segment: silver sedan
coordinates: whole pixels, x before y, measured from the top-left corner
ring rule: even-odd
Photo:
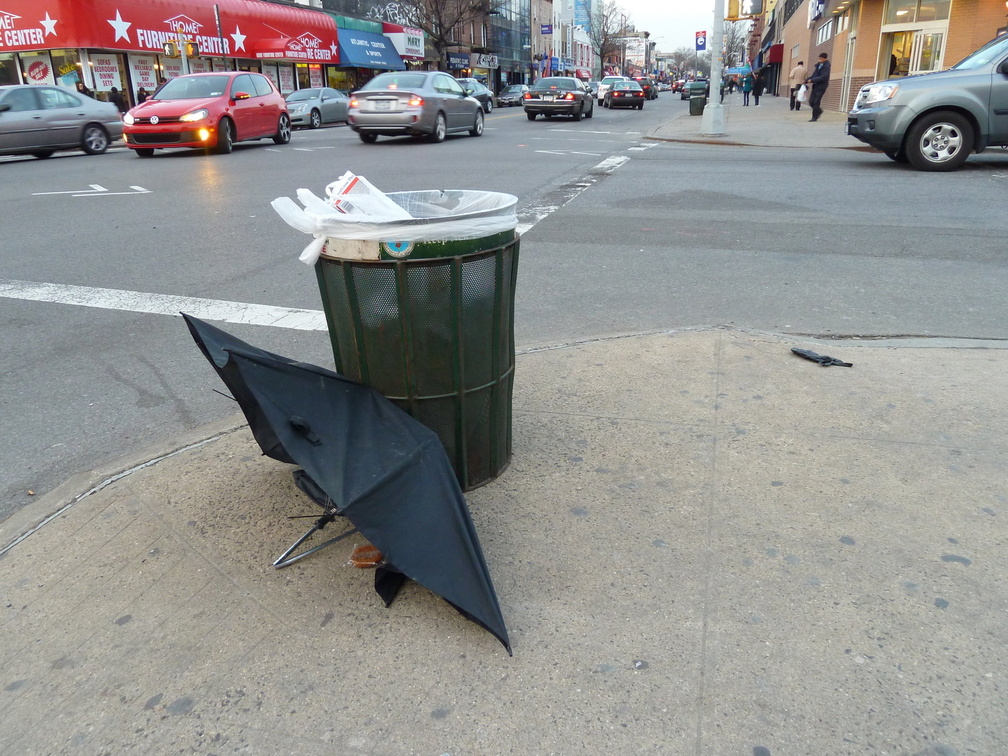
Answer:
[[[89,154],[100,154],[105,152],[111,142],[122,138],[123,126],[119,112],[115,105],[55,86],[9,85],[0,87],[0,154],[29,154],[39,158],[49,158],[55,151],[80,149]]]
[[[313,129],[327,123],[346,122],[349,99],[344,93],[339,90],[327,87],[299,89],[284,96],[289,106],[289,112],[292,124],[296,126],[307,126]]]
[[[467,95],[460,84],[448,74],[440,71],[408,71],[379,74],[351,95],[348,115],[349,125],[365,143],[374,143],[379,135],[425,137],[434,142],[442,142],[448,134],[465,132],[477,137],[483,133],[484,119],[482,106],[477,100]]]

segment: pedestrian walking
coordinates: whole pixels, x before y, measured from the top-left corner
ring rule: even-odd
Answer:
[[[800,110],[801,102],[796,100],[797,92],[804,83],[806,78],[806,69],[803,61],[799,61],[791,70],[789,74],[789,86],[790,92],[789,109],[793,111]]]
[[[753,84],[752,93],[755,107],[758,107],[760,98],[765,88],[766,84],[764,69],[760,68],[755,71],[753,75]]]
[[[812,72],[806,82],[811,88],[808,101],[812,111],[811,123],[817,121],[822,114],[821,101],[829,83],[831,66],[828,58],[828,54],[824,52],[819,55],[819,59]]]
[[[750,95],[753,89],[754,78],[751,71],[743,77],[742,83],[743,101],[743,106],[749,106]]]
[[[128,110],[124,98],[117,88],[113,86],[110,90],[108,97],[108,101],[116,106],[118,110],[121,114],[126,112]]]
[[[137,91],[137,103],[140,104],[146,101],[149,95],[147,91],[144,87],[140,87]]]

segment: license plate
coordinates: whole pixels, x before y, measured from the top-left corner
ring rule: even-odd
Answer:
[[[380,100],[375,102],[375,110],[390,110],[390,102],[386,100]]]
[[[551,95],[546,95],[542,97],[545,102],[552,102],[555,100],[555,96]]]

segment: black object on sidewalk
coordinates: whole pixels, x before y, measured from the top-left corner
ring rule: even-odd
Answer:
[[[824,367],[834,366],[853,367],[852,363],[844,362],[836,358],[818,354],[812,351],[798,348],[792,348],[791,351],[799,356],[817,363]]]
[[[217,328],[183,313],[193,338],[237,400],[263,453],[282,462],[301,465],[295,476],[298,486],[326,510],[309,532],[278,561],[289,555],[300,543],[338,516],[344,517],[383,554],[386,561],[375,573],[375,588],[388,607],[407,577],[442,597],[460,613],[492,633],[511,652],[508,635],[479,541],[455,472],[436,433],[394,405],[377,391],[324,368],[291,360],[250,345]]]

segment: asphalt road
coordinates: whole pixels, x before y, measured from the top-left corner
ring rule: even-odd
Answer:
[[[645,135],[688,104],[666,94],[640,112],[598,110],[590,121],[527,121],[519,109],[494,110],[483,138],[453,137],[440,145],[383,139],[366,146],[345,126],[297,132],[291,145],[240,144],[229,157],[175,150],[144,160],[121,148],[95,158],[67,152],[48,160],[2,160],[0,198],[5,209],[0,234],[0,417],[0,520],[78,471],[236,412],[178,317],[136,311],[169,295],[217,300],[236,311],[248,304],[319,310],[315,273],[296,258],[309,239],[280,221],[268,203],[306,186],[321,195],[325,185],[349,169],[388,191],[439,188],[501,190],[518,195],[523,234],[515,332],[519,349],[620,334],[722,325],[781,332],[863,338],[902,336],[1004,339],[1004,247],[1008,218],[999,208],[1008,188],[1008,162],[947,175],[917,174],[863,152],[714,147],[651,142]],[[326,332],[233,323],[224,327],[252,343],[297,359],[331,365]],[[26,299],[24,282],[56,285],[38,301]],[[92,306],[65,304],[69,293]]]

